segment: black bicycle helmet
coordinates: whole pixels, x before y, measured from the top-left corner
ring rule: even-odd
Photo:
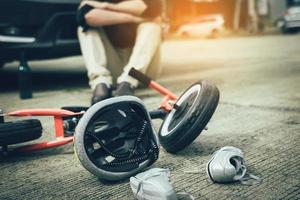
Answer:
[[[141,171],[152,164],[158,159],[159,149],[158,140],[149,115],[142,101],[136,97],[130,96],[123,96],[109,99],[100,102],[89,108],[80,120],[76,128],[74,140],[75,150],[77,156],[84,167],[89,171],[103,180],[115,181],[128,178],[133,175]]]

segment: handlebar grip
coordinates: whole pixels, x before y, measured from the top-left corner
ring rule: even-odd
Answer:
[[[129,70],[129,75],[136,79],[147,86],[149,85],[151,81],[152,81],[150,77],[146,76],[146,75],[139,71],[134,68],[131,68],[130,72]]]
[[[167,112],[162,109],[158,109],[158,110],[151,111],[149,112],[151,119],[164,119],[168,113],[169,112]]]

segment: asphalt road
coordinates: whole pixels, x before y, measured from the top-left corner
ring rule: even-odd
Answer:
[[[170,154],[161,149],[159,160],[155,163],[155,167],[169,168],[171,172],[171,180],[177,192],[189,192],[197,199],[300,199],[300,88],[300,35],[293,35],[285,36],[275,35],[273,36],[241,37],[211,40],[165,41],[162,47],[162,58],[163,72],[158,81],[179,95],[186,88],[193,83],[201,79],[211,80],[217,85],[221,93],[220,103],[213,117],[208,126],[208,131],[204,131],[191,145],[176,155]],[[104,184],[84,169],[73,154],[72,144],[55,149],[23,155],[0,156],[0,199],[134,199],[128,182]],[[84,66],[80,57],[42,62],[31,62],[34,79],[35,91],[33,99],[22,101],[18,99],[16,63],[9,63],[0,74],[0,106],[6,111],[11,111],[23,108],[40,108],[44,107],[55,108],[68,105],[89,105],[91,92],[88,87]],[[228,145],[235,146],[242,149],[245,153],[248,171],[262,178],[262,184],[249,186],[238,184],[216,184],[209,181],[205,169],[206,164],[215,150]],[[136,95],[144,100],[148,108],[152,109],[157,107],[161,99],[155,92],[147,89],[139,89]],[[53,123],[50,118],[41,118],[45,133],[42,140],[52,137],[53,129]],[[156,121],[154,126],[159,127],[160,122]],[[196,173],[185,173],[188,171],[196,171]]]

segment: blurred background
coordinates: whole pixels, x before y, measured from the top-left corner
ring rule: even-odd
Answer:
[[[300,28],[300,0],[160,0],[162,4],[161,14],[163,21],[163,26],[165,42],[169,39],[213,39],[237,36],[245,36],[271,34],[296,34]],[[31,68],[27,61],[41,60],[77,56],[81,54],[76,32],[77,27],[76,20],[76,11],[80,0],[1,0],[0,15],[0,69],[13,61],[18,61],[19,64],[11,64],[19,68],[25,65],[28,72]],[[19,84],[17,79],[12,79],[6,80],[2,78],[8,85],[15,85]],[[0,89],[5,90],[2,83]]]
[[[224,20],[224,25],[227,29],[236,31],[241,30],[245,30],[253,33],[262,32],[273,27],[283,28],[288,28],[288,24],[279,24],[279,21],[285,21],[288,15],[295,20],[295,28],[297,27],[296,22],[299,16],[299,10],[300,0],[166,0],[166,11],[170,24],[172,30],[176,30],[184,24],[189,23],[202,16],[216,15],[217,14],[222,16]]]
[[[164,21],[164,30],[166,38],[170,37],[181,38],[193,37],[200,38],[214,38],[223,36],[231,36],[238,33],[249,34],[269,33],[280,32],[284,34],[289,33],[297,33],[300,27],[300,0],[162,0],[162,17]],[[32,60],[54,58],[77,55],[80,55],[79,47],[76,34],[76,29],[75,14],[80,0],[1,0],[0,25],[0,67],[4,66],[5,63],[16,60],[20,60],[21,53],[25,61]]]

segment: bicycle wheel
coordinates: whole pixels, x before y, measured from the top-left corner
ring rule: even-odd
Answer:
[[[215,85],[207,81],[201,81],[194,84],[183,93],[179,98],[174,106],[174,108],[169,112],[161,126],[159,132],[159,138],[162,145],[168,152],[173,153],[177,152],[181,150],[190,144],[198,137],[209,121],[214,113],[219,101],[219,91]]]
[[[40,121],[36,119],[31,119],[27,120],[23,120],[8,122],[0,123],[0,145],[8,145],[21,143],[37,139],[42,136],[42,127]]]

